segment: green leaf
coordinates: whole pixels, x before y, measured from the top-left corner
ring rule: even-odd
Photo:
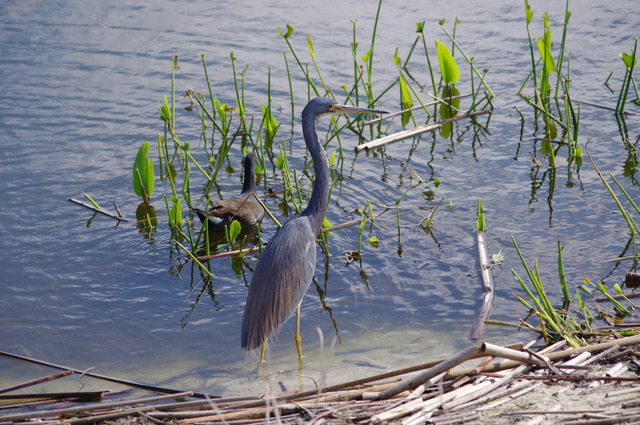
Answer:
[[[531,8],[527,0],[525,0],[525,6],[526,22],[527,27],[530,24],[534,14],[533,13],[531,10]]]
[[[236,220],[233,220],[228,227],[228,243],[231,243],[236,240],[241,231],[241,227],[240,223]]]
[[[134,191],[138,196],[143,197],[142,187],[144,186],[144,190],[148,196],[153,195],[154,187],[154,169],[152,160],[148,157],[148,153],[150,145],[149,142],[144,142],[139,149],[133,164],[133,185]]]
[[[401,104],[401,109],[412,109],[413,105],[411,94],[405,79],[402,73],[399,77],[400,94]],[[402,114],[402,125],[405,126],[408,124],[411,117],[411,112],[407,111]]]
[[[273,115],[270,108],[268,108],[261,104],[262,113],[264,122],[263,124],[265,131],[265,149],[270,150],[273,143],[274,138],[279,126],[277,121]]]
[[[285,158],[283,153],[281,152],[280,152],[276,160],[276,164],[275,165],[277,169],[282,170],[284,164]]]
[[[307,37],[307,47],[309,51],[310,55],[312,59],[315,59],[314,47],[310,36],[308,34]]]
[[[161,119],[167,123],[169,123],[171,119],[172,115],[171,109],[168,102],[167,96],[165,95],[163,100],[163,104],[160,108],[159,106],[158,109],[160,113]]]
[[[331,153],[331,154],[329,157],[329,167],[333,168],[335,163],[336,152],[334,149]]]
[[[416,33],[422,33],[424,30],[424,26],[425,22],[424,21],[422,22],[417,22],[416,25]]]
[[[478,198],[477,205],[477,230],[481,231],[485,231],[486,229],[486,225],[484,212],[483,207],[483,201],[479,199]]]
[[[632,54],[628,54],[624,52],[620,54],[620,58],[622,59],[625,64],[626,68],[635,68],[637,65],[637,57]]]
[[[436,42],[437,55],[440,69],[443,80],[447,83],[451,84],[455,84],[459,79],[459,70],[457,65],[448,48],[438,39]]]
[[[332,227],[332,226],[328,219],[325,217],[323,220],[323,222],[322,227],[324,228],[328,228]]]
[[[401,66],[401,59],[398,55],[398,49],[397,47],[394,53],[394,56],[393,61],[394,59],[394,64],[397,66]]]
[[[378,237],[374,236],[372,237],[370,237],[367,241],[369,244],[376,248],[378,248],[380,244]]]
[[[371,49],[369,49],[362,58],[363,62],[368,62],[370,57],[373,52],[373,50]]]
[[[545,68],[545,72],[550,74],[554,72],[555,67],[554,59],[551,52],[552,39],[551,41],[552,31],[547,29],[541,39],[537,39],[537,45]]]
[[[169,224],[174,225],[179,228],[182,228],[182,224],[183,220],[182,217],[181,202],[180,198],[172,197],[173,205],[169,212]]]
[[[92,199],[88,194],[83,192],[83,196],[96,208],[98,209],[102,209],[99,204]]]
[[[293,27],[287,24],[286,26],[287,30],[286,33],[283,34],[280,28],[278,28],[278,34],[284,38],[287,39],[294,33],[294,31]]]

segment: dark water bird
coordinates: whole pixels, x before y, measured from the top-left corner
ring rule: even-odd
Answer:
[[[242,322],[241,346],[249,351],[260,347],[269,336],[277,332],[280,327],[294,312],[298,311],[302,300],[309,287],[314,275],[316,259],[316,240],[321,228],[328,206],[328,196],[331,183],[330,174],[326,153],[319,140],[317,132],[317,123],[320,116],[350,113],[364,113],[383,114],[387,111],[340,105],[328,98],[315,98],[308,103],[302,112],[302,124],[304,139],[312,158],[315,175],[315,181],[309,203],[302,213],[286,222],[277,232],[267,244],[254,270],[245,306]],[[302,357],[300,342],[299,326],[296,326],[296,343],[299,359]]]
[[[247,154],[243,160],[244,172],[244,179],[242,191],[238,198],[223,200],[217,200],[212,203],[212,208],[207,211],[195,208],[193,209],[203,223],[208,218],[208,230],[214,232],[224,232],[224,228],[228,225],[235,219],[244,227],[256,225],[263,219],[264,214],[264,210],[253,194],[256,193],[255,175],[256,161],[256,156],[253,154]]]

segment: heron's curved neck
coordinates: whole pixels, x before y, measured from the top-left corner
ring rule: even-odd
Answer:
[[[317,133],[317,127],[318,117],[303,110],[302,115],[302,123],[305,142],[311,155],[315,174],[315,180],[309,204],[301,215],[308,216],[314,234],[318,235],[321,229],[324,218],[327,211],[330,182],[330,176],[328,162],[325,151],[320,142]]]

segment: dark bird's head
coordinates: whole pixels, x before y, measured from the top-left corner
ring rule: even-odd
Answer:
[[[302,113],[303,118],[306,116],[316,118],[327,115],[353,113],[358,113],[385,114],[389,112],[381,110],[358,107],[347,105],[341,105],[331,98],[322,98],[317,98],[313,99],[307,104]]]

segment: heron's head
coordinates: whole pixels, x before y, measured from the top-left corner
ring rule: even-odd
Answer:
[[[310,101],[304,109],[303,114],[309,113],[313,116],[318,117],[326,115],[353,113],[361,113],[384,114],[388,113],[387,111],[374,109],[364,108],[347,105],[338,104],[335,100],[328,98],[315,98]]]

